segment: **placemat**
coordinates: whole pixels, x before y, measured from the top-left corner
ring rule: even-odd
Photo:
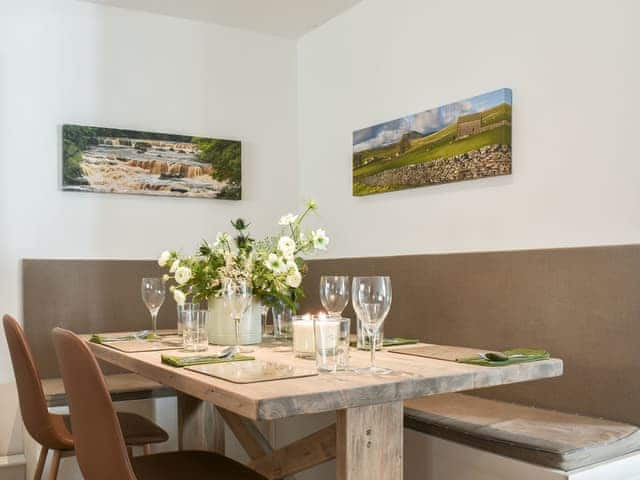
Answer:
[[[134,353],[154,351],[174,350],[182,348],[182,342],[181,338],[180,341],[167,338],[163,338],[162,340],[145,340],[139,339],[135,340],[115,341],[101,344],[104,346],[118,350],[127,353]]]
[[[415,347],[410,347],[388,350],[389,352],[416,356],[456,362],[458,360],[476,356],[490,352],[496,352],[491,350],[464,347],[441,345],[422,345]]]
[[[186,367],[189,370],[235,383],[244,384],[313,376],[319,373],[314,369],[304,368],[278,363],[259,360],[251,360],[234,363],[222,363],[201,365]]]

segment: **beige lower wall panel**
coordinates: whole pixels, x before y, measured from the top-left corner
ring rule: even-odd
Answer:
[[[4,384],[0,384],[0,404],[2,407],[0,410],[0,457],[21,454],[23,451],[23,426],[19,408],[17,393],[15,383],[8,383]]]

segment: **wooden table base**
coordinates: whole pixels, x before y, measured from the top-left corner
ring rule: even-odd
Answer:
[[[384,480],[388,479],[401,480],[403,473],[403,402],[398,401],[389,403],[357,407],[337,411],[337,480],[354,480],[358,479],[377,480]]]
[[[249,467],[270,479],[281,479],[294,480],[293,475],[335,458],[338,480],[349,480],[362,479],[373,480],[402,479],[403,403],[399,401],[385,404],[351,408],[337,411],[337,424],[331,425],[279,449],[274,449],[268,440],[258,428],[254,421],[184,394],[178,394],[179,428],[179,443],[181,449],[202,449],[224,454],[224,423],[228,426],[250,457]]]

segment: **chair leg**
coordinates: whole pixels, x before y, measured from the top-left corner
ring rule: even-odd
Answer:
[[[144,455],[150,455],[151,453],[151,445],[149,444],[145,444],[144,443],[143,448]]]
[[[36,467],[34,476],[34,480],[41,480],[48,452],[48,448],[42,446]]]
[[[56,480],[59,468],[61,453],[59,450],[53,450],[53,453],[49,472],[48,476],[48,480]]]

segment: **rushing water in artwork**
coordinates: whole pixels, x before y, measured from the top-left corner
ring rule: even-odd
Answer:
[[[63,130],[63,189],[79,191],[145,194],[213,198],[240,199],[240,142],[234,141],[173,135],[70,125],[64,125]]]

